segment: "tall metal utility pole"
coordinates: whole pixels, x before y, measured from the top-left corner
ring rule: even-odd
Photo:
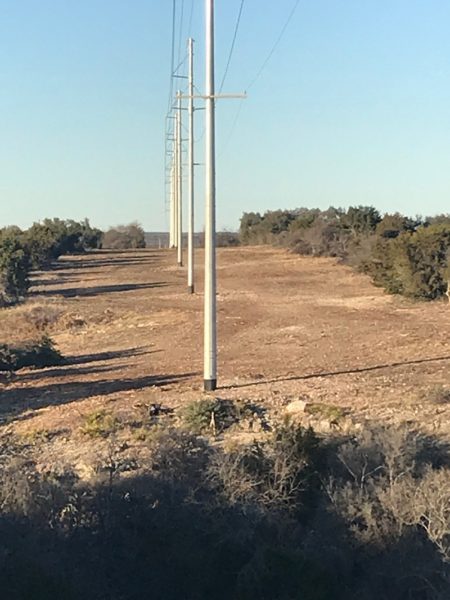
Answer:
[[[175,113],[175,121],[173,147],[173,180],[174,202],[174,219],[173,223],[174,229],[174,247],[177,248],[178,246],[178,197],[179,193],[178,184],[178,157],[177,126],[177,116]]]
[[[176,129],[176,139],[177,171],[176,182],[177,180],[177,261],[179,266],[183,266],[182,227],[182,176],[183,172],[182,159],[183,161],[182,152],[182,105],[181,92],[178,90],[177,95]]]
[[[175,248],[175,185],[175,157],[173,157],[172,162],[170,169],[170,218],[169,241],[169,248]]]
[[[190,37],[188,41],[189,67],[189,86],[188,91],[189,99],[188,103],[189,137],[188,147],[189,177],[188,220],[188,292],[194,294],[194,104],[193,106],[194,97],[193,47],[194,40]]]
[[[206,0],[206,89],[205,124],[206,142],[205,155],[206,169],[205,192],[205,275],[204,308],[204,391],[214,391],[217,386],[217,341],[216,318],[216,248],[215,241],[216,233],[215,210],[215,86],[214,59],[214,0]]]

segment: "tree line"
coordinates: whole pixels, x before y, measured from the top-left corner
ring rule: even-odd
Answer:
[[[347,209],[331,207],[326,210],[302,208],[291,210],[268,211],[263,214],[252,212],[243,214],[240,223],[240,239],[242,244],[273,244],[285,246],[302,255],[338,257],[346,263],[371,276],[375,284],[384,288],[390,293],[400,294],[411,298],[434,300],[447,295],[449,286],[450,224],[450,215],[441,215],[425,218],[419,217],[411,218],[395,212],[382,215],[373,206],[352,206]]]
[[[97,228],[92,227],[88,219],[79,222],[74,220],[64,220],[57,218],[53,218],[34,223],[30,228],[23,230],[16,226],[9,226],[0,229],[0,307],[13,305],[25,297],[30,286],[30,273],[34,270],[41,270],[47,268],[62,255],[83,253],[90,250],[103,248],[120,249],[145,247],[144,229],[137,223],[114,227],[105,232]]]

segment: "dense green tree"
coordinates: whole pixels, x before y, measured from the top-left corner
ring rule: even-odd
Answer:
[[[37,269],[44,267],[54,260],[65,254],[79,253],[87,250],[101,247],[102,231],[91,227],[89,222],[86,218],[83,222],[79,222],[72,220],[63,220],[56,218],[54,219],[45,219],[41,222],[33,224],[26,232],[26,241],[31,260],[32,266]]]
[[[306,229],[312,226],[315,220],[322,214],[320,209],[315,209],[301,208],[294,211],[295,219],[290,223],[289,228],[290,231],[295,231],[299,230]]]
[[[243,213],[240,222],[240,227],[239,231],[240,237],[241,242],[245,244],[253,242],[252,238],[254,237],[255,229],[261,224],[262,218],[260,213],[248,212],[250,213]]]
[[[369,271],[372,275],[376,283],[384,287],[391,293],[399,293],[409,297],[423,299],[434,299],[442,297],[447,289],[448,254],[450,246],[450,228],[443,225],[433,225],[428,227],[420,227],[414,232],[403,232],[394,239],[380,238],[374,248],[371,264]]]
[[[24,237],[22,231],[16,227],[9,227],[0,230],[0,305],[6,305],[16,302],[27,293],[29,285],[29,276],[30,263],[29,256],[24,243]]]
[[[413,231],[421,224],[418,221],[404,216],[399,213],[394,213],[392,214],[386,213],[376,227],[376,234],[384,238],[394,238],[404,231]]]
[[[289,227],[292,222],[295,221],[295,214],[290,211],[277,210],[275,211],[267,211],[264,216],[262,221],[262,225],[265,231],[269,232],[274,235],[277,235],[288,230]]]
[[[16,302],[24,296],[29,286],[28,276],[30,269],[39,269],[43,268],[63,254],[82,252],[88,249],[101,247],[102,231],[91,227],[87,219],[82,222],[77,222],[72,220],[46,219],[41,222],[33,224],[28,230],[24,231],[17,227],[10,227],[0,230],[0,303],[4,305]]]
[[[374,232],[381,219],[380,213],[372,206],[351,206],[342,217],[342,223],[351,230],[354,234],[366,234]]]
[[[240,230],[240,238],[242,243],[269,243],[277,236],[287,231],[296,218],[295,211],[278,210],[274,211],[268,211],[262,216],[258,213],[245,213],[241,219]]]

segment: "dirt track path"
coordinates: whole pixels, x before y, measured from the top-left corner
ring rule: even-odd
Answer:
[[[330,259],[301,258],[273,248],[220,249],[218,274],[219,348],[219,397],[252,399],[275,405],[300,397],[348,408],[356,415],[388,421],[417,420],[446,431],[450,408],[419,398],[432,385],[450,385],[450,309],[443,303],[413,303],[386,295],[366,278]],[[173,407],[202,396],[202,276],[199,270],[197,293],[190,297],[186,292],[185,270],[175,267],[173,252],[151,250],[122,253],[103,252],[61,260],[54,270],[38,275],[29,304],[2,315],[3,336],[12,337],[20,330],[20,320],[32,304],[50,304],[64,312],[53,337],[70,363],[61,367],[37,371],[23,371],[8,385],[0,384],[0,415],[4,431],[62,430],[68,440],[85,414],[104,407],[119,414],[130,414],[139,407],[158,401]]]

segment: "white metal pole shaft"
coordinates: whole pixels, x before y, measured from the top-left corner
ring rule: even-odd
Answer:
[[[178,251],[177,256],[178,265],[182,267],[183,261],[182,232],[182,154],[182,131],[181,127],[182,123],[181,91],[178,91],[177,96],[178,103],[177,104],[177,118],[176,122],[177,132],[177,205],[177,237],[178,235],[177,247]]]
[[[175,123],[173,155],[174,159],[173,166],[173,175],[174,197],[174,247],[177,248],[178,246],[178,181],[178,143],[177,141],[178,131],[176,119],[177,117],[175,115]]]
[[[206,102],[205,113],[206,121],[205,125],[206,139],[205,159],[206,165],[205,198],[205,265],[204,324],[204,391],[214,391],[217,386],[217,347],[216,324],[216,262],[215,239],[215,101],[214,96],[215,92],[214,61],[214,0],[206,0]]]
[[[174,224],[175,218],[175,182],[174,163],[172,160],[172,164],[170,170],[170,221],[169,244],[169,248],[174,248],[175,244],[175,228]]]
[[[193,104],[194,86],[193,63],[193,39],[189,38],[188,42],[189,58],[189,102],[188,106],[189,126],[189,192],[188,215],[188,293],[194,293],[194,108]]]

